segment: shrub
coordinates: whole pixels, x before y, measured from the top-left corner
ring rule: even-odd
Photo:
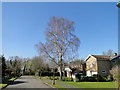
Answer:
[[[84,77],[80,80],[83,81],[96,81],[97,78],[93,77]]]
[[[93,75],[93,79],[94,77],[96,81],[107,81],[106,77],[105,77],[98,75]]]
[[[62,77],[62,81],[73,81],[72,78],[66,77]],[[48,76],[50,77],[46,76],[45,78],[52,80],[53,80],[53,76]],[[59,80],[61,78],[59,76],[55,76],[55,80]]]
[[[48,76],[44,76],[44,78],[49,79],[49,77]]]
[[[103,81],[108,81],[107,77],[98,75],[93,75],[93,79],[94,77],[96,81],[105,82]]]
[[[2,83],[7,83],[9,78],[8,76],[4,76],[3,78],[2,76]]]
[[[73,79],[69,77],[68,76],[68,81],[73,81]]]
[[[53,78],[54,77],[51,77],[47,78],[53,80]],[[57,80],[60,78],[56,77],[54,79]]]
[[[80,80],[77,78],[72,79],[75,81],[73,82],[78,82]]]
[[[112,75],[108,75],[107,77],[107,81],[113,81],[113,79]]]
[[[17,75],[13,72],[11,72],[11,77],[15,77]]]
[[[39,73],[37,72],[35,72],[35,76],[39,76]]]
[[[62,81],[72,81],[72,78],[68,77],[62,77]]]
[[[53,72],[42,72],[42,75],[40,76],[53,76]],[[58,72],[54,74],[56,75],[54,76],[59,76],[59,72]]]
[[[37,72],[24,72],[23,75],[36,75]]]
[[[107,81],[107,78],[99,75],[94,75],[91,77],[84,77],[80,80],[83,81],[87,81],[96,82],[97,81],[102,82]]]

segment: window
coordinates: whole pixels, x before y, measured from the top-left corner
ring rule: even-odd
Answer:
[[[114,63],[116,63],[116,61],[111,61]]]
[[[95,64],[95,60],[93,60],[93,64]]]
[[[102,73],[106,73],[106,71],[104,70],[102,70]]]

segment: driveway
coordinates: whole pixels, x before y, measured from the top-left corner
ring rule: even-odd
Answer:
[[[9,89],[14,88],[51,88],[49,86],[45,85],[42,81],[35,78],[31,76],[21,76],[21,77],[15,80],[12,84],[7,86],[6,89],[8,89],[11,88]]]

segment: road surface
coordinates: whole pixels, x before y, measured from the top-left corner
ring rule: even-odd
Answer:
[[[6,89],[13,88],[51,88],[49,86],[45,85],[42,81],[35,78],[36,77],[28,76],[21,76],[21,77],[15,80],[12,84],[7,86]]]

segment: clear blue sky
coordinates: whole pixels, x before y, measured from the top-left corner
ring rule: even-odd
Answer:
[[[79,38],[81,42],[80,47],[78,51],[78,58],[85,58],[90,54],[102,54],[103,51],[108,51],[106,50],[111,49],[115,52],[118,52],[118,8],[116,7],[116,3],[93,3],[95,2],[87,3],[80,2],[78,3],[68,3],[70,2],[62,3],[41,3],[43,2],[37,3],[30,2],[22,3],[14,3],[10,2],[12,3],[3,3],[2,7],[3,11],[2,16],[3,14],[2,21],[3,26],[2,29],[2,51],[7,58],[10,56],[31,57],[38,55],[38,54],[34,46],[36,44],[41,41],[41,42],[45,42],[45,37],[44,33],[47,26],[47,22],[49,22],[50,17],[54,16],[59,17],[63,16],[63,17],[75,22],[75,31],[76,29],[75,35]]]

